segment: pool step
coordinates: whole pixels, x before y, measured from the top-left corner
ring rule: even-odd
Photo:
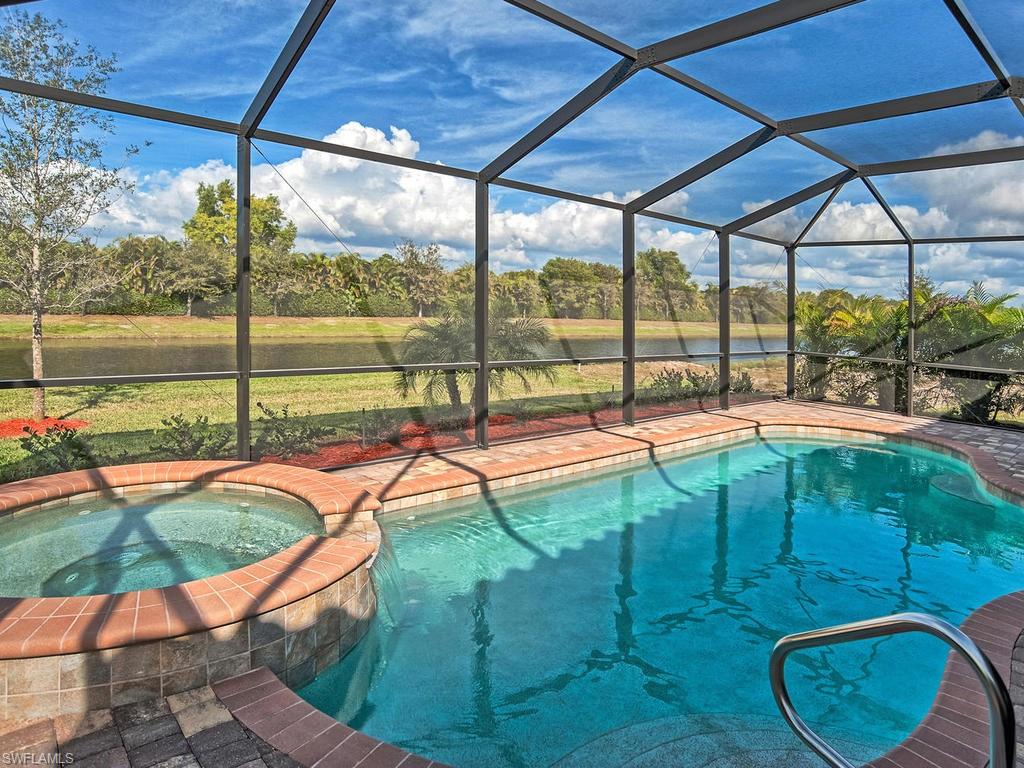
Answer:
[[[582,768],[595,765],[614,765],[626,768],[662,768],[667,765],[678,765],[690,768],[761,768],[820,768],[822,762],[792,734],[780,718],[754,715],[687,715],[661,718],[631,725],[602,735],[575,750],[554,763],[552,768]],[[868,761],[880,751],[851,738],[832,739],[837,748],[854,761]]]

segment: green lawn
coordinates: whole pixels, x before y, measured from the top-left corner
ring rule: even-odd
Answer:
[[[232,338],[235,334],[235,317],[199,318],[151,316],[49,315],[44,320],[44,336],[52,338],[138,338],[142,334],[156,338]],[[417,318],[327,317],[323,318],[275,317],[252,317],[251,334],[262,338],[341,337],[401,339]],[[644,337],[708,339],[719,337],[717,323],[642,321],[637,324],[637,336]],[[618,320],[583,320],[545,319],[555,338],[601,338],[621,335],[622,323]],[[30,332],[30,319],[23,315],[0,315],[0,338],[28,339]],[[785,324],[764,325],[733,323],[733,336],[785,338]]]
[[[168,457],[164,419],[179,413],[189,419],[205,415],[211,423],[233,428],[235,417],[235,384],[232,380],[90,387],[51,388],[47,393],[47,413],[53,417],[85,420],[88,424],[78,435],[98,464],[127,460],[154,460]],[[365,412],[395,410],[394,419],[408,420],[429,410],[416,392],[404,400],[396,393],[394,373],[335,376],[254,379],[251,384],[252,417],[256,434],[262,427],[257,401],[279,411],[286,406],[297,420],[335,429],[333,440],[358,437],[366,427]],[[545,413],[588,410],[618,400],[621,387],[621,364],[555,367],[553,382],[537,377],[527,392],[520,384],[492,397],[492,412]],[[52,315],[45,319],[45,339],[153,338],[158,340],[233,338],[235,318],[140,317]],[[254,317],[251,321],[254,338],[400,340],[417,319],[413,318],[288,318]],[[548,319],[553,338],[605,338],[621,336],[621,321]],[[637,324],[640,338],[718,338],[718,329],[715,323],[644,322]],[[15,438],[0,439],[0,481],[41,472]],[[31,415],[31,390],[4,390],[0,392],[0,422]],[[24,316],[0,315],[0,338],[28,338],[30,320]],[[733,325],[734,335],[784,337],[784,326]],[[648,364],[637,375],[641,388],[651,369]],[[426,416],[437,417],[441,411],[435,409]],[[465,400],[469,398],[468,386],[464,386]]]

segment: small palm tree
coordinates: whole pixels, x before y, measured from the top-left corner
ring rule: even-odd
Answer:
[[[472,317],[446,311],[441,317],[420,320],[405,334],[404,362],[408,364],[454,363],[471,361],[475,358],[474,325]],[[536,359],[551,335],[543,321],[535,318],[513,318],[501,313],[491,313],[488,331],[488,353],[492,360],[509,361]],[[395,385],[396,389],[403,399],[413,392],[421,392],[427,405],[432,406],[446,398],[455,413],[464,411],[463,388],[472,391],[475,375],[472,370],[450,371],[435,369],[418,369],[398,372]],[[534,366],[513,364],[489,369],[488,382],[490,391],[502,395],[510,382],[518,382],[528,392],[534,379],[554,380],[554,370],[550,365]]]

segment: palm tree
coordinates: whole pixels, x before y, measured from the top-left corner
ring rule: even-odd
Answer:
[[[832,311],[820,297],[802,294],[797,299],[795,317],[799,332],[797,345],[799,351],[838,354],[842,349],[842,341],[831,321]],[[813,400],[824,400],[827,394],[835,366],[830,358],[818,358],[807,356],[804,364],[801,384],[807,398]]]
[[[909,316],[907,303],[890,301],[880,297],[862,297],[846,301],[833,315],[832,324],[848,350],[862,356],[898,360],[906,360],[909,337]],[[846,363],[852,378],[858,373],[867,373],[869,378],[865,385],[875,390],[876,405],[886,410],[904,410],[906,405],[906,366],[859,360]]]
[[[1019,369],[1024,361],[1024,310],[1006,305],[1017,295],[1013,294],[992,295],[981,282],[974,282],[961,298],[944,301],[932,312],[925,330],[921,332],[922,340],[932,360],[948,360],[965,366],[1014,370]],[[1024,394],[1015,375],[1008,373],[989,373],[979,376],[944,376],[943,383],[955,404],[957,415],[964,420],[992,424],[998,421],[1000,414],[1018,415],[1024,407]]]
[[[448,311],[438,318],[419,320],[405,335],[404,361],[408,364],[455,363],[472,361],[475,357],[474,324],[472,317]],[[534,318],[512,318],[504,314],[491,312],[488,331],[488,352],[491,359],[506,361],[536,359],[551,336],[542,320]],[[394,386],[403,399],[420,390],[427,405],[432,406],[442,401],[442,392],[456,414],[464,411],[462,387],[472,391],[475,375],[473,370],[451,371],[436,369],[418,369],[398,372]],[[489,390],[502,395],[510,381],[519,383],[528,392],[533,379],[555,380],[553,367],[514,364],[490,369],[488,375]]]

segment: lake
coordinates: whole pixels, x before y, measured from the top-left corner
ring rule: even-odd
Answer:
[[[235,348],[233,339],[163,338],[153,340],[126,338],[96,338],[80,339],[55,338],[44,341],[45,375],[54,378],[187,372],[229,371],[235,369]],[[252,338],[252,368],[257,369],[290,369],[393,364],[402,362],[402,341],[398,339],[364,339],[348,337],[318,338]],[[621,337],[553,338],[537,356],[542,358],[591,357],[617,356],[622,354]],[[638,355],[718,352],[718,339],[681,340],[671,337],[644,337],[638,340]],[[0,339],[0,379],[18,379],[31,377],[29,341],[18,339]],[[732,350],[739,352],[785,349],[785,338],[733,337]]]

